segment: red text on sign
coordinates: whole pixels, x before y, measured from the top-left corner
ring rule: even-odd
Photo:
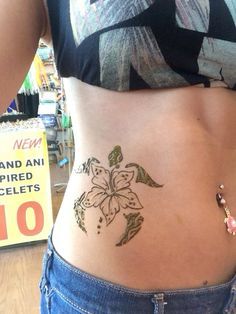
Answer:
[[[0,206],[0,240],[4,240],[8,238],[7,229],[6,221],[5,210],[5,206],[1,205]]]
[[[35,148],[40,148],[40,146],[42,142],[42,138],[37,138],[33,139],[29,138],[24,139],[16,140],[13,146],[13,149],[31,149],[32,147]]]
[[[18,210],[17,211],[17,218],[16,216],[18,228],[21,234],[27,236],[34,236],[38,234],[42,231],[44,224],[44,217],[43,210],[40,204],[36,202],[32,201],[30,202],[26,202],[19,206]],[[0,240],[7,240],[8,238],[7,227],[5,211],[5,207],[4,205],[0,205]],[[31,208],[34,212],[35,220],[35,225],[33,229],[30,229],[27,224],[27,211]]]

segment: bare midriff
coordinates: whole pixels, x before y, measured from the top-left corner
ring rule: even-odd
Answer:
[[[127,287],[144,290],[155,289],[183,289],[223,283],[232,278],[236,269],[236,237],[228,233],[224,222],[225,214],[223,209],[218,207],[215,199],[219,184],[224,183],[224,195],[232,214],[236,217],[236,93],[224,88],[208,88],[193,87],[159,90],[145,90],[119,93],[92,86],[71,78],[64,81],[67,97],[67,102],[72,118],[76,153],[74,166],[64,199],[54,227],[53,242],[58,253],[67,261],[82,270],[101,278]],[[115,219],[108,225],[103,226],[98,235],[98,225],[102,212],[100,206],[87,208],[85,214],[86,234],[79,226],[75,217],[74,202],[84,193],[88,193],[93,185],[92,174],[78,173],[78,167],[92,157],[100,161],[99,166],[109,170],[108,156],[116,146],[120,146],[123,158],[119,165],[120,170],[127,170],[126,165],[135,164],[141,165],[154,181],[163,186],[158,188],[133,180],[130,187],[142,205],[142,209],[131,210],[123,208],[117,213]],[[116,245],[126,228],[124,215],[138,211],[143,218],[142,226],[135,236],[122,246]]]

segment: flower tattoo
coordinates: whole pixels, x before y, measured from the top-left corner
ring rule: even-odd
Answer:
[[[92,173],[92,187],[87,193],[85,192],[74,202],[74,206],[76,221],[81,230],[88,234],[85,225],[85,214],[87,209],[92,208],[97,208],[100,210],[101,214],[97,228],[97,234],[101,233],[102,224],[104,220],[107,227],[112,223],[119,212],[123,212],[123,215],[127,221],[126,229],[122,237],[116,245],[121,246],[129,242],[141,229],[144,219],[137,210],[144,209],[136,193],[131,188],[132,181],[139,183],[143,183],[151,187],[159,188],[164,186],[155,182],[147,173],[143,168],[136,164],[127,164],[124,168],[129,168],[133,167],[135,169],[130,171],[124,170],[118,170],[123,159],[123,157],[120,146],[116,146],[108,156],[109,166],[113,169],[109,170],[101,166],[99,161],[93,157],[88,159],[89,162],[85,163],[74,172],[79,173],[83,173],[89,175]],[[129,212],[133,210],[137,212]],[[86,164],[86,167],[82,166]]]
[[[101,210],[106,221],[106,224],[109,225],[114,219],[116,215],[121,209],[125,209],[129,208],[134,209],[141,209],[143,208],[137,196],[130,188],[131,182],[134,176],[134,171],[113,171],[111,172],[102,167],[92,164],[91,168],[92,168],[93,177],[92,182],[94,185],[87,195],[83,203],[86,208],[93,207],[99,207]]]

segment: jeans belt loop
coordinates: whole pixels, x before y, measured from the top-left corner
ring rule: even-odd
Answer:
[[[154,314],[164,314],[164,308],[167,303],[167,302],[164,301],[164,293],[157,293],[159,294],[154,294],[153,299],[152,297],[152,301],[154,304]]]

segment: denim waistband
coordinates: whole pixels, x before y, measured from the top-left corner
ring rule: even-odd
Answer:
[[[84,296],[80,301],[80,306],[86,309],[83,313],[102,313],[143,314],[154,313],[158,314],[179,313],[191,314],[218,313],[220,314],[225,313],[236,314],[236,275],[228,282],[223,284],[199,288],[170,290],[158,290],[146,291],[127,288],[121,285],[110,282],[97,277],[75,267],[63,259],[56,251],[53,245],[51,235],[48,240],[48,247],[44,257],[45,275],[45,282],[48,280],[55,291],[64,296],[74,304],[78,301],[78,296]]]

